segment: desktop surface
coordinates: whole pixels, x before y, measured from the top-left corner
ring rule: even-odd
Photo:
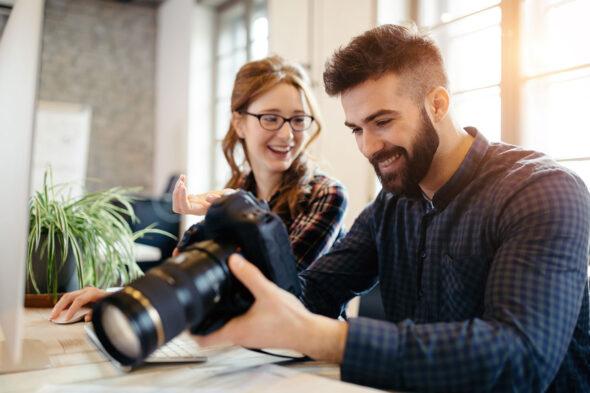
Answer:
[[[338,365],[319,362],[290,363],[287,368],[274,365],[284,363],[284,359],[258,353],[234,346],[220,348],[213,353],[208,353],[208,362],[199,364],[147,365],[129,373],[117,369],[96,348],[87,338],[83,323],[57,325],[48,321],[50,309],[26,308],[25,313],[25,338],[42,340],[50,357],[50,367],[42,369],[0,375],[1,393],[76,391],[80,392],[157,391],[161,392],[206,391],[290,391],[315,390],[341,392],[363,392],[376,390],[339,382],[339,369]],[[70,390],[58,385],[70,385]]]

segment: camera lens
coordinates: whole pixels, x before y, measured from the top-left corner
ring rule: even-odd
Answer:
[[[114,347],[127,357],[134,358],[141,356],[141,346],[140,341],[131,323],[125,314],[119,309],[112,305],[107,305],[104,310],[103,314],[104,328],[106,335],[111,338],[111,341]]]
[[[164,264],[149,271],[145,275],[121,290],[95,304],[92,321],[96,335],[107,352],[123,365],[137,365],[159,347],[172,339],[188,327],[195,326],[202,322],[216,305],[227,295],[230,284],[230,275],[226,260],[236,249],[235,245],[208,240],[191,246],[190,250],[168,260]]]
[[[253,296],[241,282],[231,276],[227,263],[228,256],[239,250],[246,258],[256,264],[262,273],[280,287],[298,296],[302,293],[287,229],[279,216],[270,212],[267,204],[256,200],[254,194],[241,190],[222,197],[211,205],[204,220],[196,225],[187,237],[189,245],[177,256],[169,259],[120,291],[101,300],[94,305],[92,320],[96,336],[108,354],[123,365],[137,366],[154,351],[187,328],[194,334],[207,334],[219,328],[232,318],[246,312],[254,301]]]

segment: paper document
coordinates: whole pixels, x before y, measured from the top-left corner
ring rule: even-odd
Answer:
[[[231,393],[235,392],[248,393],[254,393],[318,391],[325,393],[356,393],[377,392],[377,390],[322,377],[275,365],[264,365],[255,368],[243,370],[238,372],[217,374],[214,378],[208,378],[199,386],[187,387],[137,386],[129,386],[128,384],[117,386],[116,381],[110,380],[111,383],[99,384],[49,385],[42,388],[36,393],[223,393]]]

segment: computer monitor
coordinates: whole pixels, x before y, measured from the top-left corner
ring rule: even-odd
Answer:
[[[28,231],[28,202],[30,194],[30,180],[34,122],[44,6],[44,0],[15,0],[7,22],[0,38],[0,180],[3,184],[0,188],[0,272],[0,328],[2,336],[0,344],[0,372],[16,370],[20,368],[35,367],[35,362],[38,358],[35,353],[27,354],[29,344],[35,345],[34,341],[26,342],[22,337],[24,326],[24,305],[26,246]]]

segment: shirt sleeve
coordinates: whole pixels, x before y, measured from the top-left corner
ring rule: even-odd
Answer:
[[[587,268],[589,252],[590,205],[588,192],[580,180],[565,172],[559,172],[522,184],[511,185],[516,189],[501,207],[495,224],[498,246],[489,270],[484,297],[484,312],[482,317],[462,321],[416,324],[409,319],[396,323],[359,318],[350,321],[341,374],[343,380],[378,387],[432,391],[545,391],[555,376],[570,344],[579,313],[584,292],[587,288]]]
[[[308,269],[299,274],[302,285],[302,294],[301,299],[305,306],[312,312],[335,318],[342,314],[343,308],[350,299],[371,289],[376,284],[378,275],[377,264],[377,255],[373,232],[371,225],[372,205],[370,205],[359,216],[346,236],[337,242],[329,252],[310,265]]]
[[[344,189],[340,184],[333,182],[324,182],[309,203],[305,211],[299,214],[292,223],[289,237],[299,270],[305,269],[316,259],[330,249],[340,232],[347,204],[347,197]]]

